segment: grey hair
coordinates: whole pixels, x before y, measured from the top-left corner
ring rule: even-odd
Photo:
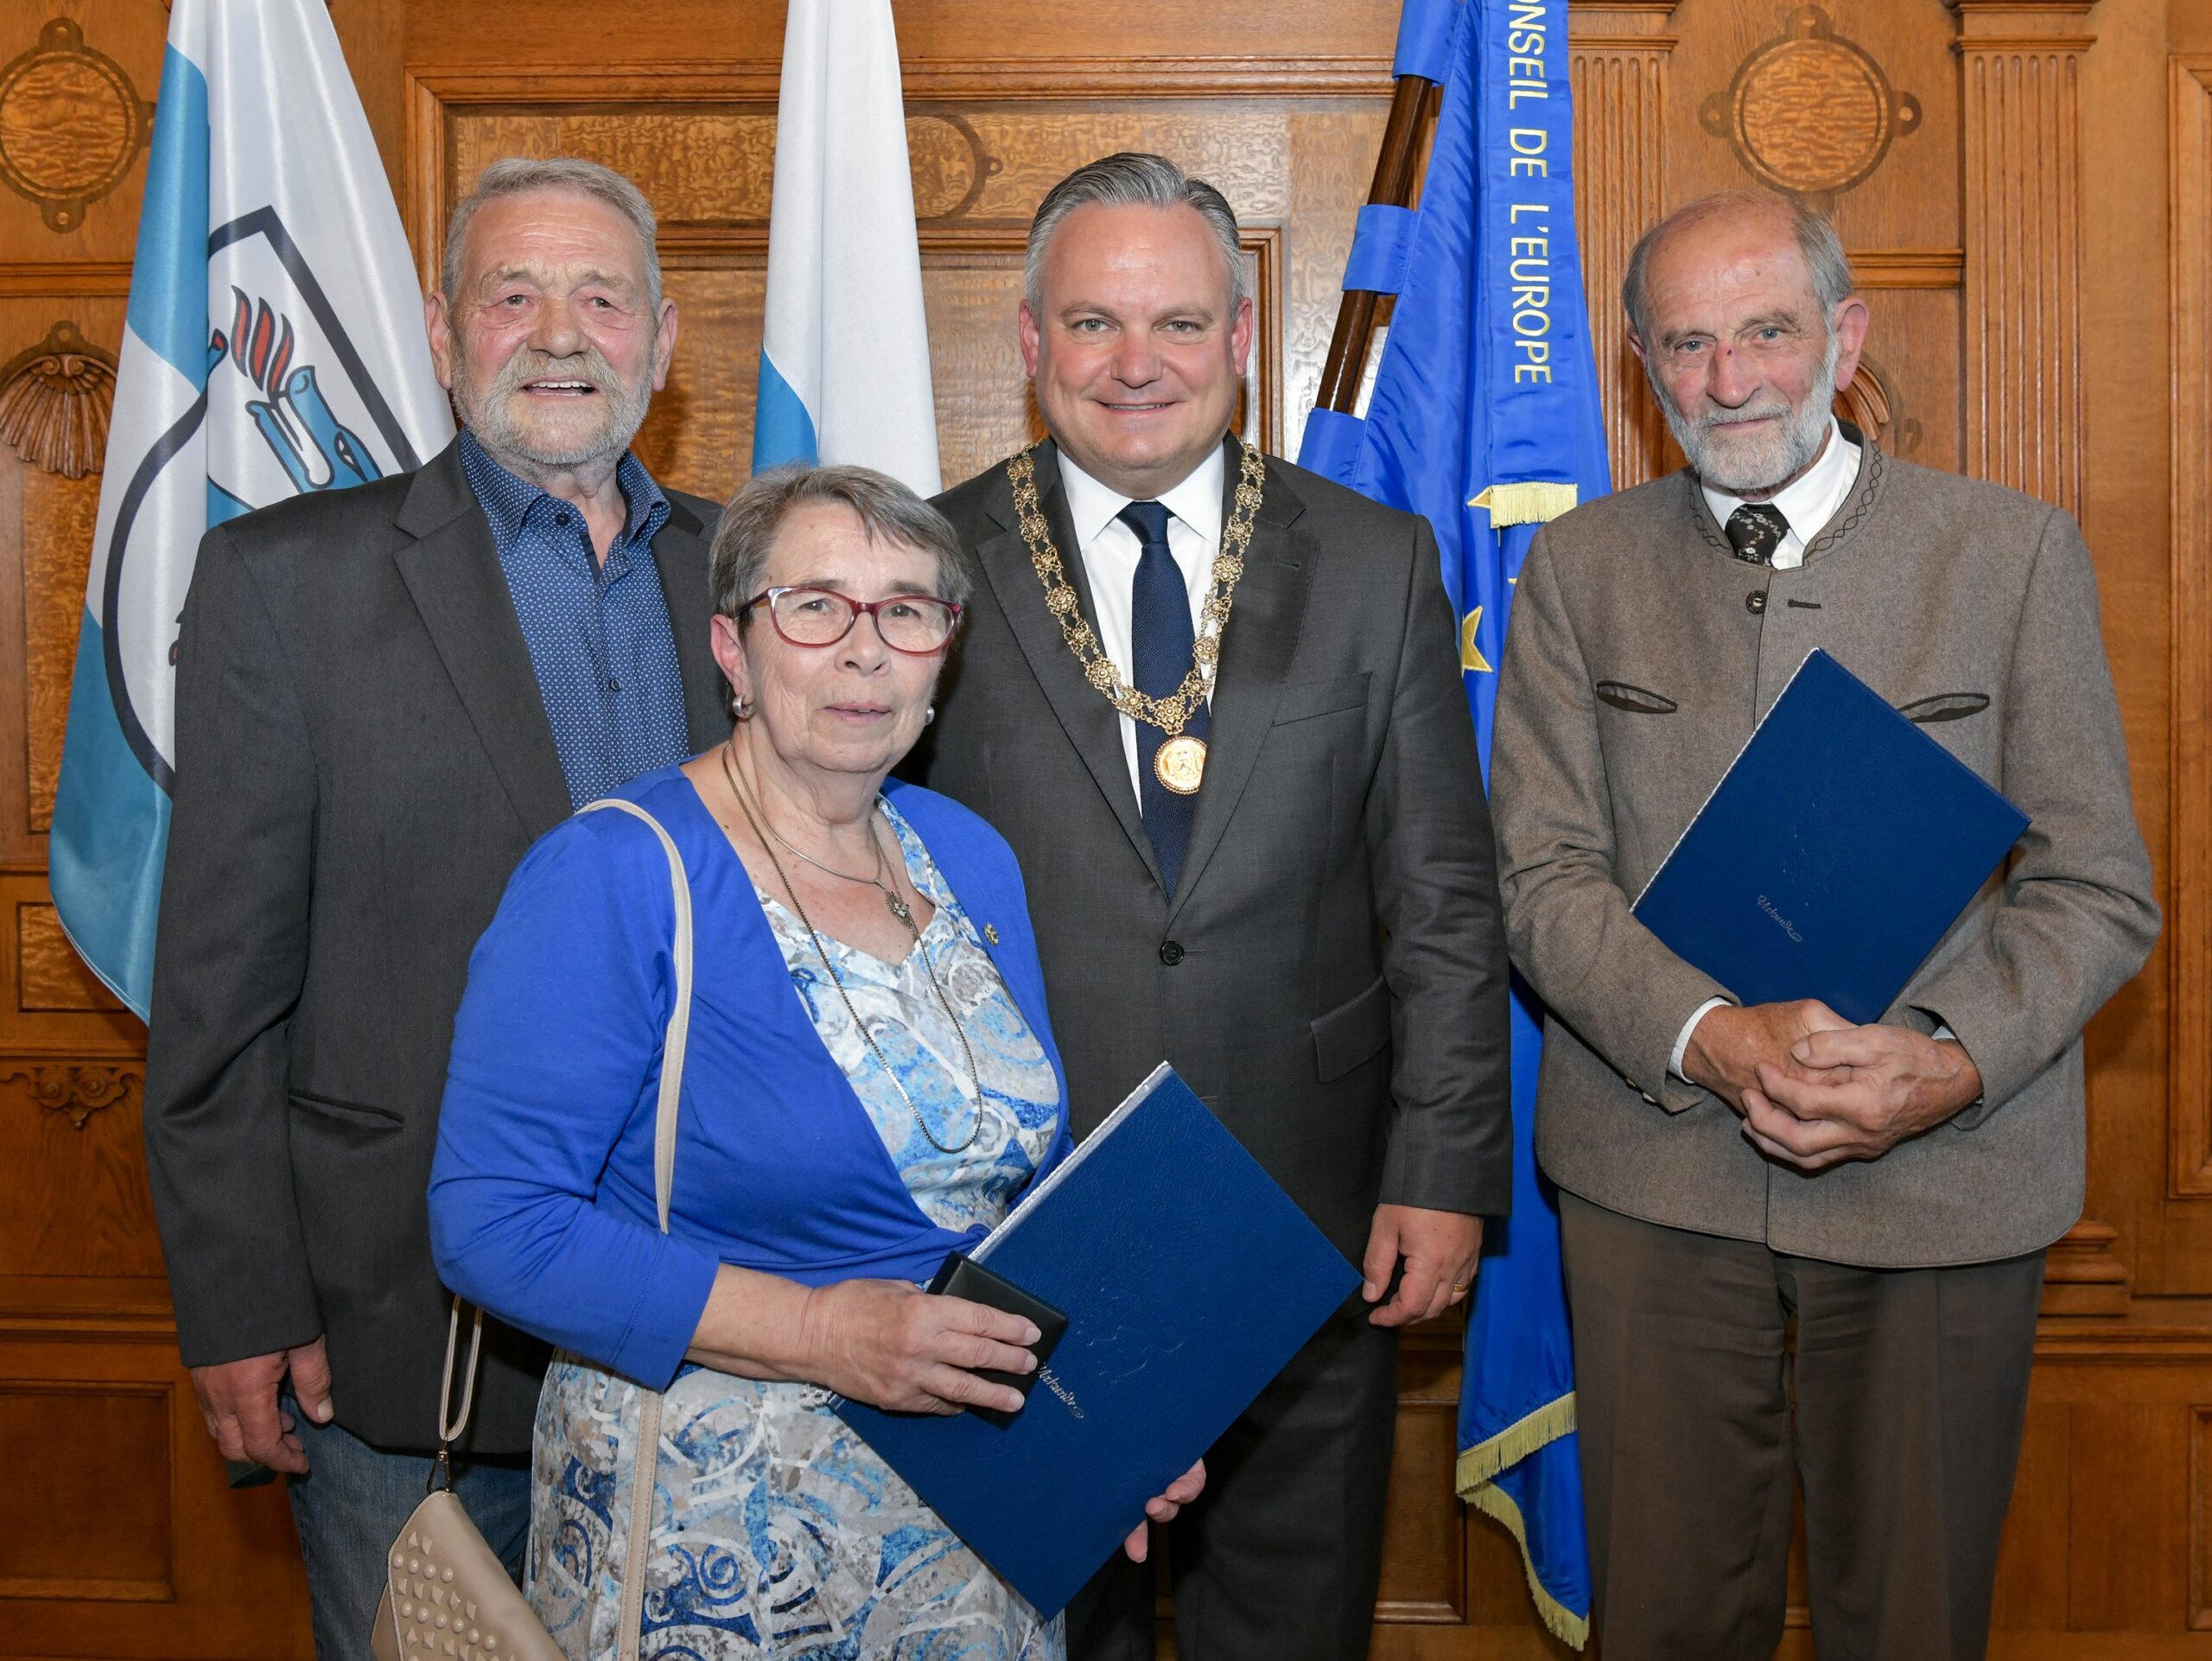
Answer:
[[[885,474],[858,466],[790,463],[758,473],[733,496],[721,517],[709,554],[709,596],[715,613],[744,624],[750,614],[740,610],[759,595],[778,534],[785,519],[801,506],[818,503],[842,505],[855,513],[871,541],[912,548],[936,557],[936,596],[963,606],[973,587],[969,558],[951,524],[940,512],[905,485]]]
[[[446,229],[440,284],[448,309],[458,303],[466,233],[476,213],[493,200],[535,191],[564,191],[589,196],[614,208],[632,226],[643,246],[649,308],[656,325],[663,291],[657,245],[657,218],[652,205],[640,188],[623,175],[598,162],[574,156],[541,158],[511,156],[493,162],[481,172],[471,191],[454,206]]]
[[[1122,152],[1090,162],[1072,172],[1048,191],[1038,207],[1028,234],[1024,271],[1025,297],[1033,315],[1041,305],[1044,262],[1049,241],[1062,221],[1076,209],[1088,206],[1143,206],[1164,210],[1184,205],[1198,211],[1218,241],[1229,272],[1231,314],[1250,296],[1236,215],[1221,192],[1207,181],[1192,177],[1173,162],[1153,153]]]
[[[1679,208],[1647,229],[1631,251],[1622,286],[1622,301],[1632,331],[1640,341],[1651,345],[1646,281],[1649,264],[1659,246],[1672,235],[1711,219],[1733,213],[1764,213],[1785,222],[1793,233],[1809,271],[1824,329],[1836,306],[1856,292],[1857,284],[1842,243],[1832,223],[1824,216],[1777,194],[1746,188],[1725,191],[1705,196]]]

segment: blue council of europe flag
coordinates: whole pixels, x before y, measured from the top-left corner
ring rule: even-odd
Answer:
[[[1516,576],[1540,524],[1610,488],[1574,224],[1567,0],[1406,0],[1395,69],[1442,84],[1433,149],[1417,208],[1363,207],[1344,286],[1396,296],[1365,418],[1317,409],[1305,431],[1300,462],[1387,504],[1424,514],[1440,543],[1444,580],[1461,618],[1460,659],[1485,766],[1489,760],[1498,663]],[[1536,1605],[1552,1632],[1579,1648],[1586,1637],[1591,1596],[1556,1206],[1534,1162],[1532,1128],[1541,1015],[1517,981],[1512,1007],[1514,1213],[1491,1231],[1470,1315],[1459,1418],[1458,1486],[1463,1499],[1500,1521],[1521,1542]]]

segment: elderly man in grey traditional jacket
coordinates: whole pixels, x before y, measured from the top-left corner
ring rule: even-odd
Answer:
[[[1738,193],[1692,204],[1649,231],[1634,252],[1624,290],[1635,347],[1689,468],[1579,509],[1538,536],[1520,576],[1497,705],[1492,797],[1513,959],[1551,1009],[1537,1106],[1537,1153],[1560,1193],[1599,1631],[1609,1661],[1767,1657],[1781,1637],[1794,1465],[1804,1488],[1814,1632],[1823,1661],[1980,1657],[1986,1645],[1998,1540],[2019,1450],[2044,1249],[2080,1216],[2084,1174],[2082,1026],[2144,961],[2158,928],[2086,546],[2068,514],[2012,491],[1906,464],[1829,411],[1855,371],[1869,315],[1827,221],[1782,200]],[[1817,1002],[1745,1007],[1637,923],[1630,906],[1802,659],[1824,647],[2033,818],[2031,828],[1878,1024],[1854,1028]]]

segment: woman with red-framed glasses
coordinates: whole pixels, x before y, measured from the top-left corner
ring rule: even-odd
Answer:
[[[654,1112],[672,1002],[671,875],[652,828],[623,811],[579,814],[526,857],[475,956],[456,1034],[430,1202],[439,1265],[452,1289],[558,1346],[538,1412],[528,1592],[544,1626],[577,1661],[613,1652],[632,1506],[651,1502],[645,1648],[721,1658],[925,1651],[1057,1661],[1063,1634],[982,1563],[827,1405],[831,1392],[895,1410],[1018,1410],[1022,1396],[977,1371],[1032,1372],[1037,1330],[1022,1318],[919,1289],[951,1248],[970,1244],[1070,1149],[1065,1088],[1019,870],[1005,842],[973,812],[922,787],[884,785],[923,729],[969,584],[968,557],[946,519],[894,480],[856,468],[786,468],[756,476],[728,506],[712,546],[713,643],[735,717],[727,743],[620,792],[667,830],[691,889],[695,971],[666,1233],[657,1221]],[[1164,1521],[1204,1483],[1196,1467],[1148,1507]],[[658,1437],[643,1435],[640,1384],[662,1391]]]

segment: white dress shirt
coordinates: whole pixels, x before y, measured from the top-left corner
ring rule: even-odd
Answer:
[[[1857,478],[1860,459],[1860,448],[1844,436],[1832,414],[1827,441],[1808,472],[1770,498],[1770,505],[1781,511],[1789,528],[1771,557],[1772,566],[1782,570],[1801,567],[1808,544],[1820,534],[1847,497]],[[1744,499],[1701,482],[1700,489],[1716,519],[1724,526]]]
[[[1832,414],[1828,440],[1808,471],[1770,499],[1789,523],[1789,530],[1772,556],[1771,563],[1777,570],[1795,570],[1802,566],[1807,545],[1821,533],[1847,497],[1857,480],[1861,457],[1860,448],[1844,436]],[[1698,1006],[1681,1028],[1670,1055],[1669,1072],[1690,1083],[1681,1071],[1688,1047],[1696,1025],[1708,1011],[1730,1001],[1716,996]],[[1701,494],[1722,526],[1745,500],[1700,482]]]
[[[1099,646],[1126,682],[1133,684],[1133,584],[1143,547],[1136,532],[1116,517],[1132,500],[1088,475],[1062,451],[1058,459],[1078,552],[1089,583]],[[1168,548],[1185,581],[1195,634],[1201,608],[1211,588],[1211,570],[1221,537],[1226,452],[1217,444],[1192,473],[1156,499],[1169,511]],[[1128,716],[1117,716],[1122,745],[1135,798],[1142,801],[1135,724]]]

